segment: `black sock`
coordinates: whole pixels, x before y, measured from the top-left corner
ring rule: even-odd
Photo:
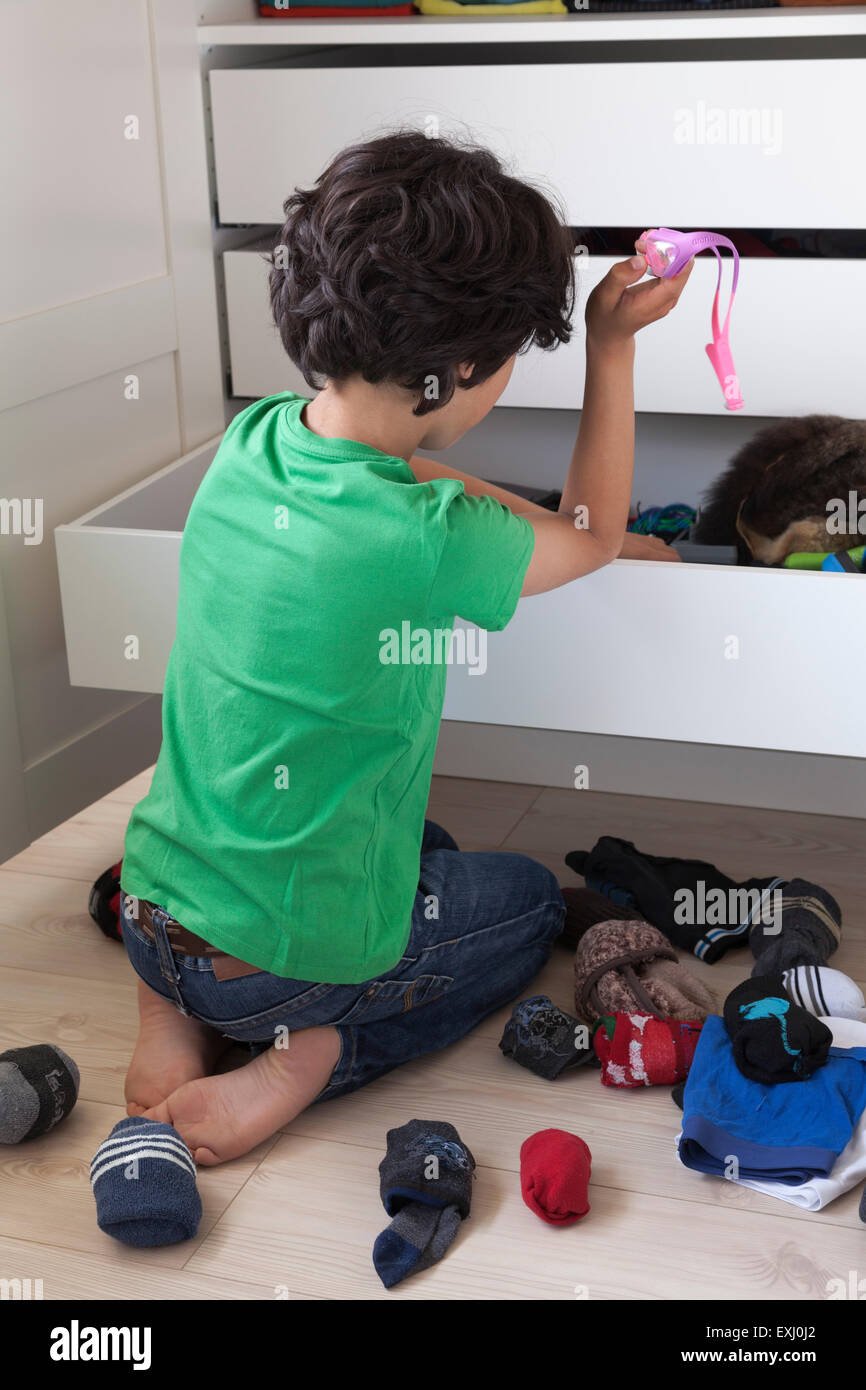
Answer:
[[[554,1005],[549,997],[539,995],[522,1000],[515,1006],[499,1044],[503,1053],[545,1079],[555,1079],[565,1070],[589,1061],[594,1055],[589,1028]]]
[[[733,1044],[734,1058],[741,1073],[750,1079],[766,1084],[806,1080],[815,1070],[826,1063],[832,1041],[832,1032],[821,1020],[792,1002],[786,994],[781,975],[767,975],[748,979],[732,991],[723,1005],[725,1025]]]
[[[588,886],[622,903],[633,902],[647,922],[657,926],[673,944],[712,964],[728,950],[747,943],[751,922],[765,910],[766,895],[783,880],[771,878],[752,878],[738,884],[709,862],[643,854],[631,842],[604,835],[590,852],[572,851],[564,857],[567,865],[585,878]]]
[[[684,1081],[673,1087],[671,1097],[675,1104],[682,1110],[684,1107],[683,1095],[687,1083]]]

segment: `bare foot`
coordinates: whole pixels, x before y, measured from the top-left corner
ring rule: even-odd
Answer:
[[[212,1166],[244,1155],[292,1120],[313,1101],[327,1083],[339,1059],[341,1043],[337,1028],[326,1026],[292,1032],[288,1048],[272,1047],[244,1066],[226,1074],[188,1081],[175,1090],[165,1101],[146,1112],[146,1117],[173,1124],[189,1147],[197,1164]]]
[[[139,1034],[134,1054],[125,1081],[127,1115],[136,1116],[161,1103],[184,1083],[209,1074],[231,1041],[199,1021],[182,1015],[169,1001],[138,980]]]

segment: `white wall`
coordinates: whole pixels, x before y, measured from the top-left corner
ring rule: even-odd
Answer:
[[[23,534],[0,534],[0,586],[5,596],[5,624],[0,623],[0,769],[4,775],[4,817],[0,819],[0,861],[143,766],[158,747],[158,702],[69,685],[52,530],[131,485],[222,428],[222,398],[202,107],[194,24],[199,10],[188,0],[6,0],[0,10],[0,124],[15,135],[4,143],[0,162],[5,211],[0,227],[0,498],[30,500],[42,509],[42,543],[26,545]]]

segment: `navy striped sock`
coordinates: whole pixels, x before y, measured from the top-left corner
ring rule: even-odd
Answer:
[[[202,1207],[196,1184],[196,1167],[190,1151],[175,1129],[167,1124],[138,1117],[129,1117],[120,1121],[97,1151],[90,1168],[90,1178],[96,1202],[98,1226],[104,1231],[125,1244],[142,1247],[161,1246],[188,1240],[196,1234],[202,1213]]]

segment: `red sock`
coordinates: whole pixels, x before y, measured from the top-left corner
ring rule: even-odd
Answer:
[[[591,1155],[588,1146],[578,1137],[557,1128],[537,1132],[524,1141],[520,1151],[522,1196],[527,1205],[546,1222],[556,1225],[569,1225],[577,1221],[591,1210],[587,1191],[591,1169]]]
[[[685,1079],[691,1066],[701,1029],[701,1023],[655,1018],[649,1015],[619,1012],[606,1018],[594,1034],[593,1044],[602,1066],[602,1083],[609,1086],[629,1088],[651,1085],[673,1085]]]

